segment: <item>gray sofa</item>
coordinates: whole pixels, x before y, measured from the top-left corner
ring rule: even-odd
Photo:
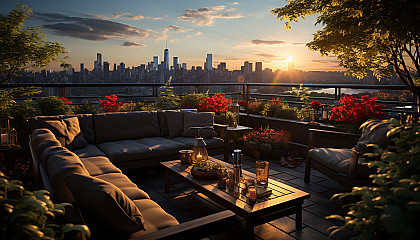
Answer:
[[[124,239],[131,238],[146,239],[173,238],[201,228],[200,232],[204,233],[203,227],[213,225],[224,222],[233,216],[232,212],[226,211],[195,222],[182,227],[174,217],[167,213],[142,190],[127,177],[121,170],[157,165],[162,161],[177,159],[179,150],[190,148],[196,134],[190,127],[195,126],[207,126],[213,123],[213,116],[208,113],[198,113],[193,110],[170,110],[166,111],[154,111],[119,113],[90,114],[57,116],[40,116],[29,120],[33,131],[30,137],[30,144],[35,168],[41,177],[45,187],[49,191],[56,202],[69,202],[77,206],[81,213],[81,218],[94,232],[97,239],[111,236]],[[207,148],[210,155],[223,153],[224,147],[223,141],[217,131],[207,129],[199,134],[206,138]],[[111,201],[96,201],[94,199],[107,199]],[[107,204],[117,204],[117,206],[107,206]],[[105,209],[109,209],[109,213],[104,213]]]

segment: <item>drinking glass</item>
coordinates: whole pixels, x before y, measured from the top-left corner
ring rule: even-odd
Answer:
[[[267,188],[268,184],[269,166],[269,162],[267,161],[263,161],[259,160],[261,161],[256,161],[256,173],[257,187],[263,188]]]

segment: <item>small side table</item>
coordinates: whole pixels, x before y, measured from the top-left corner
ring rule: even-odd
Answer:
[[[227,127],[225,130],[224,128],[225,132],[223,135],[224,145],[224,161],[227,162],[229,161],[229,153],[230,155],[228,143],[232,134],[229,133],[235,133],[235,135],[240,134],[246,134],[250,132],[253,128],[245,126],[240,126],[239,124],[236,128],[232,127]]]
[[[4,174],[8,175],[10,176],[15,164],[19,161],[25,158],[26,155],[24,149],[19,145],[13,145],[5,147],[0,147],[0,161],[2,166],[4,163],[5,170]]]

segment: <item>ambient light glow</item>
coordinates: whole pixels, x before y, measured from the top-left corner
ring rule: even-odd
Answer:
[[[288,56],[287,58],[287,62],[292,62],[293,61],[293,57],[292,56]]]

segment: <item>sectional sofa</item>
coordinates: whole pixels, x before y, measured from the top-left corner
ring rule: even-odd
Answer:
[[[33,131],[30,137],[30,145],[35,167],[45,187],[49,191],[56,202],[68,202],[78,206],[71,219],[78,219],[89,226],[93,232],[94,238],[137,239],[181,238],[190,233],[205,233],[211,225],[223,230],[226,222],[233,217],[233,212],[226,211],[191,222],[180,224],[174,217],[167,213],[142,190],[127,177],[121,170],[157,165],[162,161],[177,159],[179,150],[190,149],[197,132],[193,127],[202,126],[215,126],[215,129],[202,129],[200,133],[205,139],[209,154],[219,154],[224,152],[224,143],[220,137],[221,127],[214,125],[212,113],[199,113],[194,110],[168,110],[166,111],[153,111],[118,113],[89,114],[58,116],[40,116],[29,120]]]

